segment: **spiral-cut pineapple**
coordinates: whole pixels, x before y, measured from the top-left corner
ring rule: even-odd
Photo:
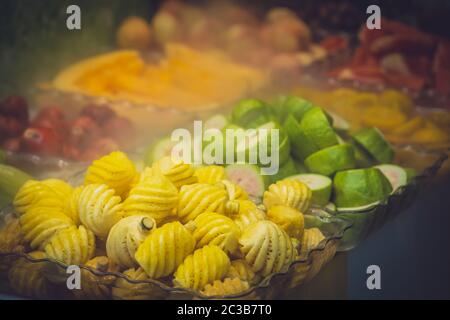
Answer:
[[[85,178],[85,184],[105,184],[115,190],[116,194],[122,197],[126,196],[136,178],[137,172],[133,162],[122,152],[116,151],[99,159],[94,161],[88,169]]]
[[[64,181],[60,179],[45,179],[40,182],[49,187],[55,192],[57,193],[60,198],[65,199],[69,198],[73,191],[73,189],[71,185]]]
[[[302,239],[303,234],[304,230],[304,217],[302,213],[296,209],[287,206],[281,205],[276,205],[269,208],[267,212],[267,219],[275,223],[284,229],[289,236],[299,239]]]
[[[204,212],[216,212],[220,214],[225,214],[225,206],[228,199],[227,192],[225,188],[219,186],[206,184],[197,183],[183,186],[180,190],[177,214],[180,220],[185,223],[196,218],[200,214]]]
[[[297,180],[293,180],[285,179],[270,185],[267,191],[264,192],[263,199],[264,206],[268,209],[275,205],[285,205],[296,209],[302,212],[306,212],[309,206],[311,198],[311,191],[307,185]]]
[[[300,252],[301,244],[302,239],[295,238],[291,237],[291,242],[294,249],[295,258],[298,258],[300,256]]]
[[[91,269],[102,273],[107,272],[118,272],[119,270],[118,266],[105,256],[98,256],[86,262],[85,267],[88,267],[90,270],[81,269],[81,289],[72,291],[77,299],[89,299],[102,300],[111,298],[111,291],[110,287],[116,279],[116,277],[112,275],[97,275],[90,271]]]
[[[227,180],[223,180],[215,184],[218,186],[224,188],[227,192],[228,199],[225,204],[225,214],[229,216],[233,216],[239,213],[240,201],[248,199],[248,196],[244,190],[239,186]]]
[[[316,248],[325,238],[325,237],[321,231],[317,228],[311,228],[309,229],[305,229],[303,236],[303,238],[301,244],[301,248],[300,255],[304,256],[305,255],[312,249]]]
[[[196,183],[198,180],[196,176],[194,176],[195,170],[192,165],[184,163],[183,161],[173,161],[171,157],[164,157],[158,161],[153,165],[153,169],[161,173],[173,183],[178,190],[181,186]]]
[[[218,246],[228,254],[235,254],[238,248],[238,239],[240,235],[240,228],[234,223],[232,219],[220,214],[209,212],[205,212],[196,217],[193,224],[195,228],[192,234],[196,242],[196,248],[200,248],[209,244]]]
[[[280,227],[271,221],[263,220],[251,224],[243,233],[239,241],[244,258],[251,267],[254,272],[260,272],[263,277],[267,276],[273,273],[281,272],[288,267],[295,257],[295,253],[290,239],[286,232]]]
[[[68,216],[64,214],[62,210],[57,208],[48,208],[38,207],[27,210],[27,212],[20,217],[20,223],[25,242],[30,243],[30,247],[34,249],[38,248],[43,249],[46,244],[53,235],[58,231],[74,225],[73,221]]]
[[[33,207],[60,208],[64,208],[64,199],[59,196],[52,188],[45,184],[39,181],[33,180],[29,180],[20,188],[15,197],[13,203],[15,209],[18,213],[22,214],[26,212]]]
[[[150,234],[139,247],[135,254],[135,258],[139,265],[142,267],[149,277],[155,279],[167,276],[174,272],[179,265],[183,262],[184,258],[193,252],[195,245],[195,240],[189,231],[179,222],[172,222],[166,224],[161,227],[154,230]]]
[[[113,225],[119,221],[121,217],[121,198],[115,194],[114,190],[109,188],[106,184],[91,184],[83,187],[78,199],[78,210],[81,223],[89,229],[94,232],[95,235],[102,239],[106,239],[109,232]]]
[[[0,253],[9,253],[13,252],[15,248],[23,243],[23,236],[19,220],[11,214],[7,214],[4,219],[5,224],[0,228]]]
[[[195,169],[195,174],[194,174],[197,178],[199,183],[214,184],[221,181],[221,180],[225,179],[225,171],[224,167],[215,165],[208,165],[210,166],[205,166],[199,167]]]
[[[228,180],[222,180],[217,184],[223,184],[227,190],[228,194],[230,200],[248,200],[249,198],[248,194],[245,191],[242,187]]]
[[[31,298],[42,299],[48,298],[51,290],[51,286],[44,276],[44,269],[46,264],[45,262],[29,261],[22,257],[13,263],[8,273],[8,277],[11,288],[19,295]],[[46,258],[45,252],[35,251],[28,254],[29,257],[36,260],[41,260]]]
[[[163,293],[162,289],[159,289],[150,283],[133,283],[123,278],[118,278],[115,282],[112,289],[112,293],[113,299],[118,300],[141,300],[158,299],[163,298]],[[123,272],[124,276],[128,279],[132,281],[145,281],[149,279],[148,275],[145,272],[141,267],[136,269],[132,268]]]
[[[232,261],[228,272],[226,276],[228,278],[238,278],[251,284],[257,283],[260,279],[259,275],[255,274],[248,263],[243,259],[238,259]]]
[[[155,171],[150,167],[145,167],[141,174],[139,175],[139,179],[137,180],[136,185],[140,182],[145,181],[153,177],[155,173]]]
[[[184,259],[183,263],[178,267],[174,275],[174,285],[182,287],[197,290],[202,290],[206,284],[211,283],[216,280],[220,280],[224,278],[228,272],[230,266],[230,262],[229,258],[224,251],[217,246],[213,245],[207,245],[195,251]]]
[[[81,225],[80,227],[73,226],[63,229],[54,234],[46,245],[45,247],[45,251],[48,257],[68,265],[83,264],[93,257],[95,250],[95,237],[92,232]]]
[[[137,215],[135,216],[130,216],[122,219],[112,227],[107,238],[106,247],[107,255],[111,260],[122,268],[130,268],[136,266],[135,253],[140,244],[144,241],[149,232],[157,226],[154,220],[148,216],[144,215]]]
[[[153,218],[159,224],[173,214],[174,207],[176,208],[178,200],[178,191],[174,185],[166,178],[160,174],[155,174],[145,180],[140,182],[131,190],[127,199],[123,203],[122,210],[124,216],[141,215],[147,215]]]
[[[251,224],[257,221],[266,219],[264,211],[258,208],[258,206],[253,202],[249,200],[239,200],[239,210],[238,214],[232,217],[234,221],[242,231],[248,227]]]
[[[80,187],[75,188],[71,194],[67,199],[65,203],[64,215],[65,214],[71,218],[73,222],[77,225],[81,224],[79,216],[78,203],[80,195],[83,189],[84,188],[80,186]]]
[[[235,295],[244,292],[249,289],[249,283],[237,277],[235,278],[226,278],[223,280],[216,280],[211,284],[206,284],[204,288],[201,293],[206,296],[220,296]]]

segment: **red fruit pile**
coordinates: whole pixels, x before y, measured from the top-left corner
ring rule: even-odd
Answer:
[[[86,105],[75,119],[68,119],[59,107],[53,106],[42,108],[35,118],[30,122],[28,112],[28,104],[24,98],[17,96],[11,96],[0,102],[0,143],[2,148],[14,152],[23,152],[43,156],[51,156],[64,158],[77,161],[87,161],[98,158],[112,151],[120,149],[130,149],[135,139],[135,133],[133,125],[128,119],[118,116],[110,107],[101,105]]]
[[[444,94],[450,94],[450,41],[420,31],[414,28],[398,22],[382,19],[380,29],[369,30],[365,24],[361,27],[359,35],[360,45],[357,49],[350,64],[337,70],[331,71],[330,76],[342,79],[349,79],[371,84],[385,84],[402,87],[406,87],[413,90],[421,90],[425,88],[433,88]]]

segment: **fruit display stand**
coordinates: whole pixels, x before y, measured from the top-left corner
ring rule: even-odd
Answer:
[[[16,97],[1,102],[6,157],[0,154],[0,266],[1,294],[43,299],[252,299],[309,298],[313,294],[317,276],[324,267],[334,278],[345,275],[347,253],[411,205],[421,192],[445,169],[450,143],[446,72],[443,67],[449,48],[445,41],[385,20],[394,38],[393,48],[382,41],[381,52],[366,52],[375,38],[362,30],[359,49],[348,48],[349,37],[328,37],[318,44],[309,27],[291,10],[279,8],[268,11],[260,22],[250,11],[235,6],[201,9],[174,2],[162,6],[150,23],[141,17],[126,18],[117,30],[117,47],[63,67],[51,80],[37,84],[29,96],[31,118],[25,117]],[[279,144],[273,144],[267,136],[251,135],[226,152],[248,157],[264,143],[271,153],[279,153],[276,175],[262,174],[268,167],[260,158],[254,163],[195,163],[172,160],[170,132],[178,127],[190,130],[194,120],[203,120],[207,129],[215,129],[224,140],[228,129],[253,129],[279,133]],[[416,65],[408,50],[400,55],[390,53],[398,42],[409,45],[421,44],[427,56]],[[82,290],[69,290],[66,286],[68,265],[79,266],[83,279]],[[222,10],[227,19],[212,21],[210,13]],[[224,43],[218,43],[212,34],[220,30]],[[209,146],[202,136],[201,154]],[[342,297],[342,280],[335,296]],[[229,26],[227,18],[237,24]],[[437,64],[437,71],[428,67]],[[407,40],[412,35],[419,39]]]

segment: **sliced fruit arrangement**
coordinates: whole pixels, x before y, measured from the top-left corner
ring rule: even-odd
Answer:
[[[237,102],[231,112],[231,116],[215,115],[204,123],[218,123],[217,128],[221,128],[223,140],[220,148],[223,154],[215,165],[224,166],[227,178],[245,190],[254,201],[258,202],[262,201],[264,191],[270,184],[287,179],[299,180],[309,186],[312,192],[312,204],[319,207],[337,205],[338,209],[357,210],[367,205],[373,205],[385,199],[392,192],[407,183],[407,170],[392,164],[395,157],[394,150],[381,131],[373,127],[352,130],[345,119],[334,113],[330,113],[308,100],[295,96],[279,96],[271,103],[256,99],[245,99]],[[164,137],[149,148],[147,159],[162,155],[170,156],[174,145],[169,137]],[[261,161],[259,152],[265,148],[259,144],[266,145],[267,156],[278,155],[278,171],[268,174],[267,169],[271,167],[271,163]],[[257,134],[258,129],[268,129],[268,134],[278,132],[278,146],[268,143],[272,140]],[[232,137],[228,134],[228,129],[239,130],[244,135]],[[253,150],[256,155],[252,160],[250,154]],[[207,149],[203,146],[199,153]],[[235,163],[230,163],[231,158]]]
[[[223,53],[210,50],[197,50],[178,43],[169,43],[164,46],[161,59],[156,61],[147,59],[136,50],[120,50],[103,54],[80,61],[62,70],[54,79],[50,86],[64,92],[74,92],[93,97],[101,97],[106,98],[113,102],[126,101],[139,105],[143,104],[164,108],[175,108],[188,111],[199,110],[207,110],[234,101],[250,91],[255,91],[263,87],[267,81],[267,77],[263,71],[233,61]]]
[[[21,96],[9,96],[0,102],[0,144],[3,149],[12,153],[24,153],[48,157],[62,158],[77,161],[89,161],[114,150],[134,148],[136,138],[136,134],[132,123],[127,118],[119,116],[110,108],[106,105],[87,105],[74,117],[68,118],[62,108],[58,106],[41,107],[33,118],[29,118],[29,107],[27,101]]]
[[[444,150],[450,147],[450,112],[445,109],[438,109],[416,108],[412,99],[400,91],[390,89],[377,93],[345,88],[326,90],[320,90],[307,86],[295,88],[294,93],[302,96],[323,107],[335,120],[337,115],[341,120],[334,121],[333,125],[339,132],[338,127],[342,127],[342,123],[347,126],[346,130],[352,131],[366,127],[375,127],[381,131],[391,143],[399,145],[412,145],[429,150]],[[438,104],[433,107],[440,107]]]
[[[349,65],[330,72],[330,76],[342,79],[349,79],[371,84],[385,84],[409,88],[413,90],[421,90],[427,88],[432,88],[443,94],[450,94],[450,70],[449,66],[450,56],[450,42],[446,39],[426,33],[402,23],[382,18],[381,22],[382,28],[371,30],[363,23],[359,33],[360,46],[356,50]]]
[[[304,215],[310,207],[312,193],[308,186],[299,179],[284,180],[265,186],[257,170],[249,174],[250,167],[228,166],[224,172],[216,166],[206,166],[196,169],[190,164],[172,161],[172,170],[162,168],[162,163],[169,165],[166,158],[159,159],[140,173],[126,154],[116,151],[92,162],[85,174],[84,183],[74,187],[59,179],[33,180],[15,174],[15,181],[8,181],[8,191],[14,194],[13,205],[17,214],[8,223],[7,229],[0,231],[0,253],[20,251],[34,257],[38,251],[40,259],[49,258],[65,265],[84,265],[96,271],[87,277],[81,291],[72,297],[90,299],[101,297],[105,299],[113,297],[115,288],[123,288],[123,278],[102,276],[101,272],[121,272],[125,275],[138,271],[141,275],[131,280],[159,280],[178,289],[190,289],[206,295],[214,294],[225,295],[228,291],[215,293],[207,288],[227,286],[231,281],[239,283],[229,294],[239,294],[258,284],[275,273],[286,272],[294,261],[306,258],[311,250],[324,243],[327,234],[316,228],[311,233]],[[47,298],[58,285],[65,286],[67,275],[35,270],[36,264],[26,261],[19,266],[13,263],[7,279],[16,293],[35,298]],[[247,182],[263,199],[264,205],[258,205],[250,200],[246,192],[227,179],[234,176],[248,176]],[[319,182],[310,184],[324,197],[326,184],[319,176]],[[152,291],[138,291],[145,298],[152,298]],[[27,272],[33,275],[33,281],[22,281]],[[42,286],[49,291],[37,290]],[[3,181],[7,174],[1,172]],[[187,170],[179,171],[180,166]],[[177,179],[181,175],[186,179]]]

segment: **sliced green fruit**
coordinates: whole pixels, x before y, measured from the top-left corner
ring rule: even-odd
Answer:
[[[296,173],[298,174],[309,173],[309,171],[303,163],[299,161],[295,161],[295,163],[297,171]]]
[[[288,135],[291,142],[291,148],[293,156],[297,159],[303,161],[305,157],[304,154],[310,154],[316,151],[313,145],[307,144],[303,144],[303,141],[306,141],[306,138],[300,128],[300,126],[296,119],[292,115],[288,115],[284,123],[284,127],[286,130]]]
[[[173,147],[178,143],[176,142],[171,140],[171,137],[165,137],[161,139],[152,144],[148,149],[146,153],[145,152],[144,164],[148,166],[151,166],[153,162],[158,160],[166,156],[171,156],[171,154]]]
[[[283,120],[285,119],[288,114],[293,115],[296,120],[300,121],[306,112],[313,108],[313,104],[309,101],[299,97],[295,96],[287,96],[282,106],[284,113]]]
[[[406,170],[407,176],[407,181],[408,183],[415,178],[418,174],[416,170],[412,168],[404,168],[405,172]]]
[[[236,153],[238,155],[245,156],[245,162],[252,163],[256,160],[258,165],[266,167],[272,165],[271,163],[261,163],[260,152],[264,152],[259,148],[266,146],[267,150],[268,160],[273,160],[273,155],[278,154],[278,166],[282,166],[290,157],[290,143],[287,135],[277,122],[272,121],[262,125],[255,129],[254,134],[246,139],[241,141],[237,144]],[[277,133],[273,130],[278,130],[278,142],[276,145],[272,145],[272,134]],[[251,162],[250,154],[253,154],[254,159]],[[259,130],[261,129],[265,129],[267,131]]]
[[[305,165],[312,173],[316,173],[328,176],[332,175],[338,171],[355,168],[356,166],[356,162],[353,149],[351,145],[347,144],[343,144],[326,148],[314,153],[305,159]]]
[[[243,99],[238,102],[233,109],[231,117],[232,122],[240,126],[247,128],[254,128],[267,122],[271,121],[273,117],[270,111],[268,106],[263,101],[256,99]]]
[[[390,164],[385,164],[381,165],[375,166],[384,174],[391,184],[393,191],[397,190],[398,188],[407,184],[408,182],[408,176],[406,170],[399,166]]]
[[[282,180],[287,177],[291,176],[297,173],[297,169],[296,164],[292,158],[286,161],[279,169],[277,174],[269,176],[270,178],[270,182],[273,183]]]
[[[326,208],[328,211],[335,212],[337,211],[337,207],[336,206],[333,202],[330,202],[326,204],[324,208]]]
[[[392,191],[392,187],[389,181],[379,169],[375,168],[370,168],[366,169],[356,169],[337,172],[333,180],[334,194],[334,202],[338,208],[348,208],[365,206],[372,203],[385,199]]]
[[[325,148],[338,144],[337,136],[332,128],[326,115],[320,107],[313,107],[304,114],[298,126],[295,126],[294,120],[296,119],[291,116],[288,116],[286,129],[291,132],[290,137],[292,135],[295,140],[291,139],[291,142],[295,147],[297,155],[303,160],[313,153]]]
[[[10,199],[11,202],[15,195],[25,182],[33,178],[23,171],[11,166],[3,164],[0,164],[0,194],[4,195],[6,199]]]
[[[329,111],[326,112],[331,116],[332,120],[333,128],[337,130],[344,131],[346,131],[350,129],[350,126],[348,122],[343,118],[339,115],[333,112]]]
[[[228,180],[241,186],[251,197],[256,199],[262,197],[266,187],[270,184],[270,180],[269,176],[263,176],[260,174],[261,170],[258,166],[254,165],[246,164],[234,164],[228,165],[225,169],[226,175]]]
[[[272,121],[258,127],[257,129],[267,129],[270,134],[272,129],[278,130],[279,137],[278,146],[273,146],[270,135],[267,138],[268,144],[267,144],[270,151],[269,156],[277,152],[279,156],[279,165],[281,166],[285,164],[290,158],[290,143],[289,138],[284,129],[280,126],[278,122]]]
[[[216,129],[221,130],[226,127],[229,123],[228,119],[224,115],[218,114],[219,115],[215,115],[206,120],[204,124],[204,129]]]
[[[360,168],[365,168],[370,167],[376,164],[374,159],[368,154],[366,150],[361,147],[360,145],[355,142],[350,142],[353,147],[356,163],[357,167]]]
[[[391,163],[394,157],[394,152],[390,144],[386,140],[381,132],[376,128],[366,128],[359,131],[353,135],[354,140],[362,147],[376,160],[381,163]]]
[[[341,145],[345,144],[346,142],[345,141],[341,136],[337,135],[338,144]]]
[[[377,206],[380,202],[381,201],[377,201],[370,204],[362,206],[354,207],[336,207],[335,211],[340,212],[349,212],[366,211],[372,209]]]
[[[323,175],[315,174],[300,174],[288,177],[287,179],[291,179],[300,181],[304,183],[311,189],[312,193],[312,203],[318,206],[325,206],[329,201],[331,196],[332,188],[332,180],[328,177]]]

